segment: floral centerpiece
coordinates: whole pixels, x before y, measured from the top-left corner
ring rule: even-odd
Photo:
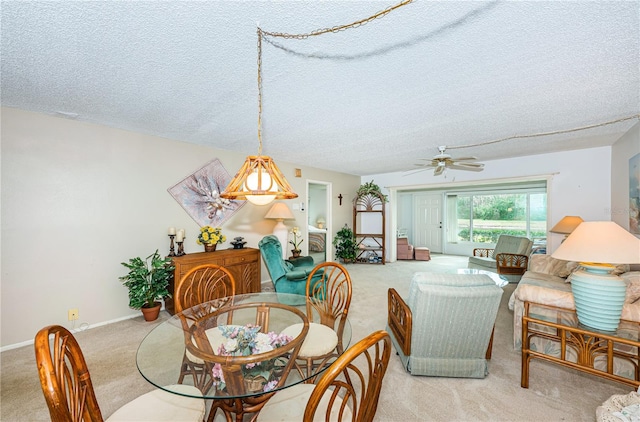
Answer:
[[[293,238],[294,239],[288,242],[293,245],[294,249],[292,251],[293,257],[297,257],[300,256],[301,251],[299,247],[300,245],[303,241],[301,233],[298,227],[294,227],[290,233],[292,234]]]
[[[292,341],[292,337],[282,334],[277,334],[273,332],[264,333],[260,332],[262,327],[250,324],[243,326],[219,326],[218,329],[226,340],[218,347],[217,354],[227,356],[246,356],[269,352]],[[259,385],[247,385],[247,390],[269,392],[278,384],[278,377],[275,371],[279,366],[277,358],[255,363],[246,364],[243,369],[246,385],[248,380]],[[223,390],[226,386],[221,364],[215,364],[212,370],[214,384],[219,390]]]
[[[226,236],[222,234],[222,229],[219,227],[212,227],[207,225],[200,228],[200,232],[198,236],[197,243],[205,246],[205,251],[214,251],[217,245],[226,241]]]

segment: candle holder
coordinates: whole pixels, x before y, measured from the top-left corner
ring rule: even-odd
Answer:
[[[178,246],[178,251],[176,255],[177,256],[181,256],[185,255],[185,253],[183,248],[184,238],[183,241],[178,241],[176,242]]]
[[[171,256],[176,256],[174,249],[174,239],[176,235],[174,234],[170,234],[168,235],[170,238],[170,251],[168,255],[168,256],[173,257]]]

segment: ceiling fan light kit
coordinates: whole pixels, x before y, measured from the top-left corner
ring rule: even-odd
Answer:
[[[427,164],[417,164],[417,166],[428,168],[434,168],[434,176],[444,174],[446,169],[464,170],[471,171],[482,171],[484,167],[484,163],[471,162],[478,159],[472,156],[468,157],[453,158],[452,156],[446,153],[446,146],[439,146],[439,153],[432,158]]]

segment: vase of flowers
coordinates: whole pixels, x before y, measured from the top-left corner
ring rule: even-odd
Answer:
[[[206,252],[212,252],[216,250],[217,245],[226,241],[226,236],[222,234],[222,229],[219,227],[212,227],[207,225],[200,228],[200,232],[197,239],[198,244],[204,245]]]
[[[291,250],[293,258],[294,257],[299,257],[301,253],[301,251],[299,247],[300,245],[303,241],[301,233],[298,227],[294,227],[290,233],[292,234],[293,238],[289,243],[293,245],[294,249]]]
[[[260,326],[249,324],[243,326],[230,325],[218,327],[225,341],[218,347],[217,354],[223,356],[242,356],[255,355],[268,352],[285,345],[291,341],[292,337],[274,332],[262,333]],[[244,365],[242,369],[246,390],[252,392],[262,391],[267,392],[272,390],[277,385],[279,378],[276,370],[281,367],[277,358]],[[221,364],[215,364],[212,370],[214,385],[220,390],[224,390],[226,386]]]

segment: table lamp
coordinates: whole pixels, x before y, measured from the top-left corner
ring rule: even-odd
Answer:
[[[566,239],[576,228],[580,224],[584,221],[581,217],[577,216],[565,216],[549,231],[552,233],[557,233],[565,235],[564,239]]]
[[[586,326],[604,331],[615,331],[618,327],[626,292],[626,282],[610,272],[615,268],[613,264],[633,264],[640,263],[640,240],[617,224],[609,221],[596,221],[594,222],[582,222],[566,239],[551,256],[556,259],[579,262],[579,269],[571,275],[571,288],[573,293],[578,321]]]
[[[283,259],[286,259],[286,249],[288,234],[288,230],[283,221],[286,219],[295,219],[295,217],[286,204],[282,202],[275,202],[264,217],[270,219],[275,219],[277,222],[273,229],[273,233],[281,242]]]

